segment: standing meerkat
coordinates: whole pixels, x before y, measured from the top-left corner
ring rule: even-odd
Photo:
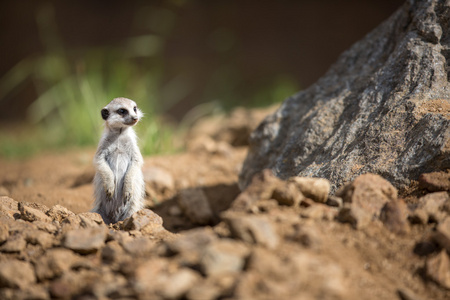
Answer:
[[[143,115],[134,101],[126,98],[115,98],[106,106],[101,111],[101,115],[105,122],[105,128],[97,149],[94,160],[94,165],[96,169],[96,173],[94,179],[94,189],[95,199],[93,211],[101,215],[106,224],[115,223],[129,217],[137,211],[143,208],[143,201],[145,194],[145,185],[142,172],[143,158],[137,145],[137,137],[132,127],[138,122]]]

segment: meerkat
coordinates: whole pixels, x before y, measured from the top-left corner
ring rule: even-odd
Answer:
[[[138,147],[136,134],[132,127],[140,120],[143,114],[137,107],[135,102],[126,98],[115,98],[101,110],[101,115],[105,123],[105,128],[97,149],[94,159],[94,165],[96,169],[96,173],[94,177],[94,193],[95,197],[94,208],[91,210],[100,214],[106,224],[115,223],[129,217],[134,213],[143,208],[145,192],[145,185],[142,172],[143,158]]]

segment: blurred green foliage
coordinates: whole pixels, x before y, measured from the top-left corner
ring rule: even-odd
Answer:
[[[17,135],[15,131],[11,132],[0,131],[0,156],[21,157],[43,149],[73,146],[92,146],[97,143],[101,134],[103,121],[100,116],[100,109],[115,97],[126,97],[134,100],[146,115],[136,127],[142,153],[146,155],[175,152],[180,143],[174,143],[181,130],[162,118],[164,112],[186,96],[192,88],[186,75],[177,75],[163,83],[164,66],[163,51],[172,27],[176,20],[176,14],[165,8],[147,8],[136,11],[135,23],[152,33],[126,39],[118,46],[91,47],[84,49],[66,49],[59,37],[53,9],[51,5],[41,7],[36,17],[42,43],[46,49],[43,54],[24,59],[0,79],[0,100],[20,87],[22,83],[31,78],[38,95],[28,110],[30,125],[24,132],[32,133],[27,136]],[[242,90],[244,83],[236,66],[225,64],[216,70],[204,88],[204,95],[194,110],[202,115],[227,111],[239,104],[249,106],[264,106],[279,102],[298,90],[298,85],[288,76],[279,76],[254,88]],[[229,50],[236,41],[232,33],[226,30],[219,30],[214,35],[210,46],[220,52]]]
[[[39,96],[28,109],[30,124],[28,131],[33,133],[28,136],[17,136],[16,132],[0,132],[0,155],[9,157],[29,155],[41,149],[72,146],[91,146],[97,143],[101,134],[103,121],[100,115],[101,108],[114,98],[122,96],[135,100],[145,115],[136,128],[143,154],[169,153],[176,150],[173,141],[175,128],[161,119],[157,100],[159,91],[162,68],[159,57],[161,51],[162,39],[154,34],[131,38],[121,47],[103,47],[66,51],[56,35],[52,6],[42,8],[37,18],[43,42],[46,47],[46,52],[39,56],[27,58],[18,64],[0,80],[0,98],[21,85],[27,78],[31,78]]]

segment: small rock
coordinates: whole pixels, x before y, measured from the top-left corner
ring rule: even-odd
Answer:
[[[69,231],[77,229],[81,227],[81,220],[79,216],[77,215],[71,215],[61,221],[61,229],[63,233],[65,233]]]
[[[330,207],[329,206],[317,203],[317,204],[309,206],[302,210],[300,215],[305,218],[308,218],[318,220],[326,220],[330,221],[333,220],[336,216],[338,212],[338,210]]]
[[[222,293],[220,289],[214,284],[209,282],[211,280],[207,280],[209,281],[203,283],[199,286],[200,285],[194,285],[188,292],[186,296],[187,300],[196,300],[200,299],[205,300],[212,300],[219,299],[219,297]]]
[[[442,247],[447,250],[448,253],[450,253],[450,216],[447,216],[445,220],[438,225],[434,236],[434,240]]]
[[[179,299],[187,293],[189,289],[193,287],[200,278],[199,274],[192,270],[187,268],[182,268],[175,273],[170,275],[165,282],[161,287],[161,291],[158,293],[165,299]]]
[[[178,193],[177,201],[180,207],[183,211],[185,215],[189,218],[189,220],[195,224],[204,225],[212,223],[215,218],[207,198],[203,190],[199,189],[183,189]]]
[[[155,245],[155,241],[151,240],[147,237],[141,237],[137,238],[131,239],[126,242],[123,243],[123,246],[124,250],[134,257],[139,256],[144,256],[150,254],[153,249],[154,249]]]
[[[9,227],[9,231],[10,235],[15,234],[20,234],[28,230],[33,230],[37,229],[37,226],[32,223],[29,222],[21,219],[18,219],[13,222],[8,223]]]
[[[139,231],[143,234],[151,235],[159,232],[164,230],[163,225],[162,227],[163,222],[162,218],[158,215],[149,209],[143,209],[133,214],[131,217],[124,220],[123,225],[124,230],[132,231],[133,230]]]
[[[19,204],[19,210],[21,214],[21,218],[24,220],[31,222],[35,221],[52,222],[52,219],[43,212],[42,211],[35,208],[33,208],[21,202]]]
[[[9,237],[4,244],[0,247],[0,251],[2,252],[11,253],[20,252],[26,248],[26,242],[23,236],[19,234],[15,234],[15,235]]]
[[[305,224],[297,224],[299,223],[293,225],[293,232],[287,236],[289,239],[299,243],[305,247],[314,249],[318,249],[323,243],[324,238],[320,231],[318,230],[316,226],[313,226]]]
[[[60,205],[54,205],[46,214],[51,218],[59,222],[63,222],[62,221],[70,216],[75,216],[75,214],[64,207]]]
[[[49,286],[49,290],[51,294],[52,298],[68,299],[79,298],[73,296],[77,295],[79,296],[94,295],[94,286],[102,280],[102,273],[91,270],[80,269],[76,271],[68,271],[63,273],[62,276],[50,282]],[[99,297],[95,297],[96,300]]]
[[[423,298],[422,298],[417,295],[412,291],[408,289],[404,288],[401,288],[397,290],[397,293],[400,299],[403,300],[423,300]]]
[[[284,262],[281,258],[274,253],[266,249],[254,247],[248,259],[246,269],[249,271],[256,271],[257,273],[272,279],[276,279],[284,281],[287,281],[294,273],[293,267],[292,263],[288,263]]]
[[[116,263],[120,261],[123,256],[124,251],[122,247],[120,246],[119,242],[114,240],[107,243],[105,247],[102,248],[101,256],[104,262],[108,264]]]
[[[428,215],[428,221],[438,222],[444,219],[446,215],[444,211],[444,207],[448,204],[450,204],[450,197],[447,192],[434,192],[436,193],[431,193],[424,196],[419,199],[418,209],[423,209]]]
[[[426,265],[426,272],[429,277],[437,283],[446,289],[450,289],[450,260],[448,255],[444,249],[439,254],[427,260]]]
[[[248,256],[249,252],[248,248],[238,242],[227,239],[221,239],[205,247],[199,263],[202,271],[206,276],[217,276],[232,272],[238,272],[242,270],[244,266],[246,256]]]
[[[337,192],[337,196],[342,197],[345,202],[362,202],[365,200],[369,202],[374,202],[375,205],[380,208],[388,201],[397,199],[397,190],[386,180],[379,175],[367,173],[369,174],[359,175],[354,181],[346,185]],[[383,205],[379,205],[382,201]]]
[[[282,184],[277,184],[274,189],[273,191],[272,198],[278,201],[279,204],[282,205],[294,206],[299,205],[300,201],[304,199],[304,197],[302,193],[294,183],[288,182],[282,182]]]
[[[421,174],[419,178],[419,187],[426,189],[431,192],[444,191],[450,191],[450,174],[447,170],[447,172],[437,172]]]
[[[378,218],[381,212],[381,210],[387,202],[397,200],[397,191],[389,182],[378,175],[370,174],[365,174],[358,177],[352,182],[346,185],[338,191],[336,195],[342,198],[345,204],[341,209],[337,217],[339,221],[351,223],[356,228],[362,228],[366,226],[374,219]]]
[[[411,224],[419,224],[423,225],[428,223],[428,221],[429,217],[427,212],[423,209],[419,208],[416,208],[415,210],[410,213],[408,218]]]
[[[39,258],[35,265],[35,270],[37,278],[41,281],[54,278],[61,275],[70,269],[79,258],[71,251],[67,249],[61,248],[55,248],[47,251],[43,256]]]
[[[58,229],[57,224],[56,226],[55,221],[52,223],[45,222],[41,221],[34,221],[33,223],[39,230],[44,231],[51,234],[55,233]]]
[[[50,299],[50,296],[47,290],[44,286],[35,284],[33,285],[29,285],[27,286],[23,289],[16,289],[6,288],[0,289],[0,299],[40,299],[38,300]]]
[[[7,224],[1,223],[0,224],[0,244],[1,244],[7,240],[9,236],[9,226]]]
[[[206,300],[211,300],[220,299],[222,295],[230,295],[235,286],[236,280],[236,274],[230,273],[232,274],[222,274],[221,276],[211,277],[206,278],[206,280],[201,282],[201,284],[196,284],[190,289],[186,295],[187,300],[199,300],[197,299]]]
[[[163,193],[167,190],[175,190],[175,183],[173,177],[170,173],[163,169],[155,166],[150,166],[152,167],[147,167],[143,170],[144,180],[147,183],[154,189],[159,192]]]
[[[52,247],[56,241],[55,242],[54,236],[50,234],[43,231],[37,230],[30,230],[24,232],[25,236],[25,240],[29,243],[35,245],[39,245],[44,249],[46,249]]]
[[[224,220],[229,227],[231,232],[233,236],[246,242],[254,244],[259,244],[268,247],[269,249],[273,249],[277,247],[279,243],[279,237],[275,230],[273,226],[266,218],[259,216],[254,216],[244,215],[240,216],[228,213],[223,216]]]
[[[202,249],[212,242],[218,239],[213,230],[209,227],[201,227],[193,229],[182,232],[184,233],[173,240],[165,242],[171,252],[175,253],[190,252],[198,251],[198,249]]]
[[[408,234],[410,230],[408,222],[408,210],[406,204],[402,199],[398,199],[393,201],[387,202],[383,208],[380,215],[380,219],[383,223],[390,231],[400,235]]]
[[[94,227],[68,231],[63,238],[63,246],[81,254],[86,254],[90,253],[95,252],[103,246],[105,242],[107,234],[107,228],[104,226],[100,226],[98,227]]]
[[[343,199],[339,197],[335,196],[329,196],[326,202],[326,203],[328,206],[337,207],[342,207],[343,205]]]
[[[0,205],[0,222],[7,222],[15,220],[15,217],[13,216],[20,216],[20,213],[13,211],[1,204]]]
[[[80,219],[80,225],[85,228],[99,226],[104,224],[104,222],[100,214],[92,212],[85,212],[77,215]]]
[[[18,212],[19,210],[18,206],[18,202],[13,199],[9,197],[3,196],[1,196],[0,199],[0,204],[4,206],[10,210]]]
[[[20,213],[18,209],[18,203],[14,200],[12,198],[6,197],[0,197],[0,220],[4,219],[5,221],[14,220],[18,215],[19,217]]]
[[[352,225],[355,229],[360,229],[366,227],[371,221],[373,217],[372,215],[363,210],[358,208],[359,207],[353,207],[349,204],[344,204],[344,205],[340,210],[337,216],[337,220],[344,223],[348,223]]]
[[[133,268],[133,273],[134,273],[132,282],[135,290],[139,293],[147,292],[148,293],[153,292],[153,293],[163,285],[167,279],[167,272],[168,264],[167,260],[160,258],[151,258]]]
[[[266,169],[254,175],[250,184],[233,202],[230,209],[232,211],[245,211],[251,208],[257,201],[262,200],[267,200],[271,198],[274,190],[276,186],[282,184],[282,181],[273,175],[273,173],[270,169]]]
[[[7,287],[24,289],[31,284],[35,283],[36,279],[33,267],[30,263],[16,260],[10,260],[6,261],[0,262],[0,287]]]
[[[9,196],[10,193],[6,187],[2,186],[0,186],[0,196]]]
[[[31,208],[38,210],[44,213],[45,215],[49,210],[49,208],[45,205],[41,203],[35,202],[28,202],[22,201],[24,202],[19,202],[19,210],[20,208],[20,203]]]
[[[327,201],[330,190],[330,183],[327,179],[321,178],[297,177],[292,177],[288,180],[295,184],[300,191],[301,191],[303,195],[317,202],[324,203]]]

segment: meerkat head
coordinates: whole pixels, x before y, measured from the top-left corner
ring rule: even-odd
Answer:
[[[128,127],[133,126],[140,120],[143,114],[137,107],[136,103],[130,99],[124,98],[115,98],[106,106],[101,110],[101,117],[105,120],[106,126],[112,129],[119,129]]]

